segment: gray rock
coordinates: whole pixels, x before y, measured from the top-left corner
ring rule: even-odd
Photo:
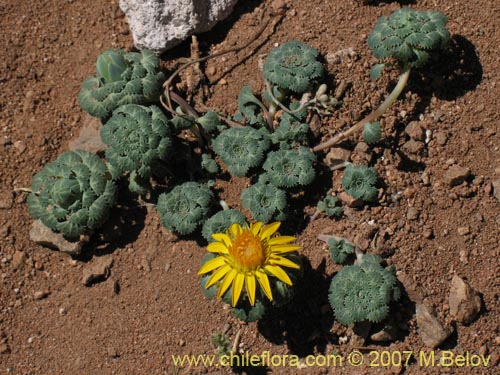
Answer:
[[[69,150],[78,150],[76,149],[84,150],[96,154],[101,153],[105,151],[106,145],[102,142],[100,134],[101,127],[102,127],[101,123],[98,119],[87,114],[83,121],[83,125],[81,129],[78,137],[69,142],[68,146]]]
[[[444,326],[438,319],[431,308],[421,303],[416,303],[416,317],[419,335],[426,346],[432,348],[436,348],[448,338],[453,331],[453,329]]]
[[[473,289],[470,285],[458,276],[454,275],[452,279],[449,297],[450,315],[459,322],[464,324],[468,324],[472,323],[479,313],[482,306],[481,298],[478,292]]]
[[[444,175],[444,182],[451,186],[456,186],[462,184],[470,175],[470,170],[467,168],[457,165],[452,165],[446,172]]]
[[[99,257],[89,268],[85,268],[83,271],[82,283],[86,286],[89,286],[98,281],[107,279],[110,276],[113,263],[113,259],[110,254],[107,256]]]
[[[218,22],[226,18],[231,12],[237,0],[120,0],[119,5],[126,16],[134,39],[135,46],[139,49],[150,49],[159,54],[171,48],[185,40],[192,35],[208,31]]]
[[[64,238],[62,234],[58,233],[54,233],[51,229],[45,226],[40,220],[33,221],[33,223],[29,233],[30,240],[42,246],[48,247],[54,249],[73,255],[79,255],[85,243],[89,240],[84,238],[77,242],[72,242],[68,241]]]

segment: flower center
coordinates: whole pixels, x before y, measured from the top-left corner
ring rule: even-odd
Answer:
[[[253,234],[250,230],[244,230],[234,241],[232,246],[229,248],[229,252],[237,264],[246,271],[253,270],[265,264],[266,256],[266,252],[260,239]]]

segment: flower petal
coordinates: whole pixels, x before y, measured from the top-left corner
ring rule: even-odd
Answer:
[[[230,237],[227,234],[223,233],[215,233],[211,235],[213,239],[219,242],[222,242],[226,247],[230,247],[232,245],[232,241]]]
[[[291,244],[287,244],[289,245],[277,245],[270,248],[272,254],[281,254],[291,252],[298,250],[302,248],[302,246]]]
[[[279,256],[274,256],[269,259],[269,264],[273,265],[282,266],[295,269],[300,269],[300,266],[289,259]]]
[[[243,288],[243,284],[245,279],[245,275],[242,273],[237,273],[237,274],[233,282],[232,289],[232,305],[234,308],[237,304]]]
[[[287,274],[281,267],[272,265],[267,265],[263,268],[281,281],[288,285],[292,285],[292,281],[291,280]]]
[[[207,247],[207,251],[212,253],[223,254],[228,254],[228,250],[226,246],[226,245],[221,242],[211,242]]]
[[[260,237],[263,239],[265,238],[269,238],[272,235],[277,231],[281,224],[280,222],[274,222],[263,227]]]
[[[250,228],[251,230],[254,235],[257,236],[263,225],[263,223],[261,222],[257,222],[252,224],[251,223]]]
[[[251,274],[247,274],[245,277],[245,281],[247,293],[251,306],[254,306],[255,302],[256,286],[256,282],[255,275]]]
[[[235,223],[230,226],[229,231],[234,239],[235,239],[241,234],[243,230],[241,226],[237,223]]]
[[[232,268],[229,265],[225,264],[227,265],[223,266],[214,272],[210,277],[205,286],[206,290],[207,289],[209,288],[216,283],[229,272]]]
[[[256,270],[258,271],[255,271],[255,275],[263,291],[270,301],[274,300],[273,299],[271,288],[270,286],[268,277],[266,273],[260,270]]]
[[[276,237],[269,239],[268,244],[269,246],[276,245],[286,244],[288,243],[296,240],[296,238],[292,236],[279,236],[277,237]]]
[[[219,256],[217,257],[212,259],[203,264],[198,272],[198,275],[202,275],[214,270],[215,269],[221,267],[226,264],[227,264],[227,260],[225,257]]]
[[[229,287],[234,279],[235,275],[236,277],[237,272],[235,269],[231,269],[226,275],[219,288],[217,296],[220,298],[222,297]]]

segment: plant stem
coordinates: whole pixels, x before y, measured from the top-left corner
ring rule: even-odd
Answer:
[[[229,210],[230,208],[227,203],[223,200],[220,200],[219,203],[223,209],[224,210]]]
[[[386,112],[386,111],[397,99],[402,92],[407,83],[411,69],[407,66],[399,77],[398,82],[394,89],[381,105],[374,111],[346,131],[338,134],[333,138],[314,147],[312,152],[318,152],[327,149],[336,144],[363,128],[366,123],[371,122],[375,120]]]

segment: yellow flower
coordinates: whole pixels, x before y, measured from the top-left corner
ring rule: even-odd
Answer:
[[[299,269],[300,265],[296,264],[286,257],[286,254],[296,251],[302,247],[292,243],[296,238],[291,236],[278,236],[272,237],[278,229],[281,223],[277,222],[265,225],[261,221],[244,228],[238,224],[232,224],[227,233],[216,233],[212,235],[214,241],[208,245],[207,251],[219,255],[203,264],[198,273],[200,275],[212,273],[205,286],[206,290],[221,280],[217,294],[220,299],[231,285],[232,291],[231,299],[233,307],[237,305],[244,284],[250,304],[254,306],[255,302],[257,281],[269,300],[273,300],[269,276],[273,276],[287,285],[292,285],[291,279],[282,267]]]

